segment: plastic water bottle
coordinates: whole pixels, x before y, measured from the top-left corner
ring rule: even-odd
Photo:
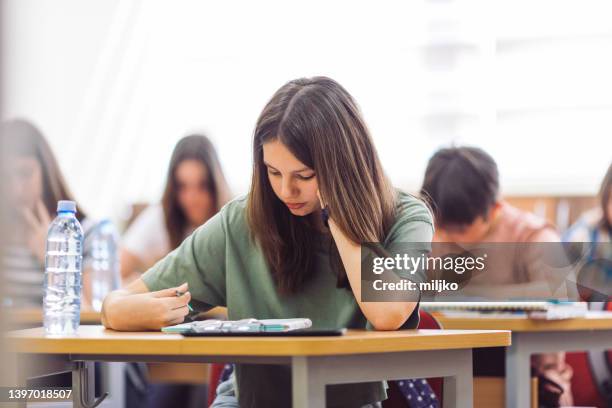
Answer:
[[[43,307],[44,319],[44,326],[48,334],[72,334],[77,331],[80,321],[81,289],[83,234],[82,228],[76,217],[76,204],[72,201],[58,201],[57,216],[50,226],[47,235],[45,270]]]
[[[92,307],[97,311],[101,311],[103,301],[105,296],[113,290],[118,289],[120,282],[120,269],[118,243],[118,233],[111,221],[107,220],[103,220],[90,231],[91,237],[87,240],[91,243],[87,245],[85,256],[86,270],[91,272],[91,287]]]

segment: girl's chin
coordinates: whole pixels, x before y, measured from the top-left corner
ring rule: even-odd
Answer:
[[[294,209],[288,208],[291,213],[292,214],[296,216],[306,216],[312,213],[313,212],[311,208],[307,206],[302,207],[297,209]]]

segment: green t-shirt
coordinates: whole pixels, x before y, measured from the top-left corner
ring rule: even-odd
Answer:
[[[321,242],[316,252],[318,267],[316,273],[298,294],[282,295],[278,293],[261,250],[251,238],[246,217],[246,196],[229,203],[216,215],[186,238],[180,246],[148,270],[142,277],[149,290],[156,291],[188,282],[193,306],[198,310],[206,310],[214,306],[227,306],[229,319],[258,318],[262,319],[307,317],[311,319],[314,328],[365,328],[369,326],[350,289],[337,288],[336,274],[332,269],[329,252],[331,236],[322,234],[313,238]],[[240,364],[235,368],[240,407],[291,407],[291,373],[289,367],[281,366]],[[399,193],[397,218],[384,243],[386,248],[400,242],[431,242],[433,231],[432,218],[427,208],[420,200],[403,193]],[[328,386],[326,391],[327,407],[357,407],[387,398],[383,382],[361,384],[348,384]],[[417,307],[402,328],[415,328],[418,323]]]

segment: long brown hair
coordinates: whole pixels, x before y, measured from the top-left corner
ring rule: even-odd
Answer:
[[[56,159],[50,146],[38,128],[28,121],[21,119],[14,119],[2,123],[0,131],[0,135],[3,139],[3,148],[7,148],[3,155],[22,156],[26,156],[35,158],[41,167],[42,177],[42,200],[49,214],[55,214],[57,209],[57,202],[60,200],[74,200],[73,196],[69,189]],[[86,216],[86,215],[77,201],[77,217],[81,222]]]
[[[608,169],[600,187],[599,194],[600,203],[602,210],[602,218],[600,222],[601,227],[609,231],[612,231],[612,226],[610,223],[610,216],[608,208],[609,208],[608,203],[612,199],[611,195],[612,191],[612,162]]]
[[[395,218],[395,193],[383,170],[368,130],[357,105],[349,93],[338,83],[326,76],[291,80],[278,90],[264,108],[257,121],[253,143],[254,164],[252,181],[247,207],[247,219],[254,238],[260,246],[273,276],[281,293],[298,291],[314,272],[314,230],[307,217],[293,216],[273,191],[263,161],[263,144],[278,139],[303,163],[315,171],[322,200],[328,207],[333,220],[348,238],[357,243],[382,242]],[[346,275],[335,246],[332,242],[332,257],[338,273],[338,286],[346,286]]]
[[[165,224],[169,237],[172,250],[184,240],[188,225],[188,221],[178,201],[178,185],[176,177],[176,170],[181,163],[186,160],[195,160],[199,162],[206,168],[208,177],[208,188],[215,204],[214,212],[216,213],[230,198],[230,193],[228,185],[222,171],[219,159],[213,144],[206,136],[195,134],[184,137],[176,144],[171,157],[167,175],[167,179],[162,199],[162,204],[165,220]]]

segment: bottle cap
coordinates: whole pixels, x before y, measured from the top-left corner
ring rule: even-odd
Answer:
[[[57,206],[57,212],[69,212],[76,213],[76,204],[74,201],[64,200],[59,200]]]

